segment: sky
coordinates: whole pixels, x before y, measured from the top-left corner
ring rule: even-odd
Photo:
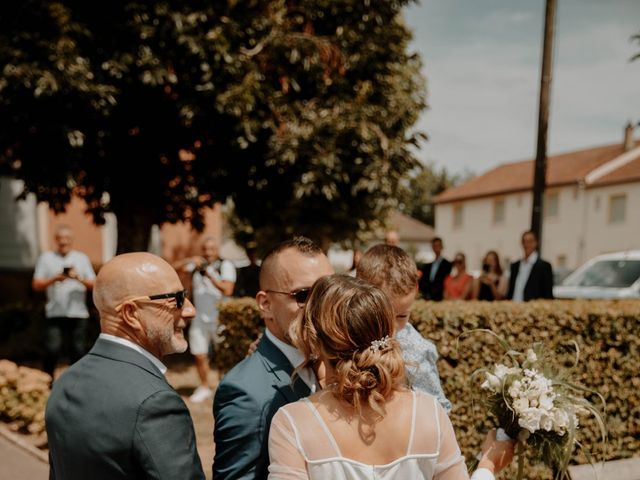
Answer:
[[[405,18],[414,35],[410,50],[419,52],[424,63],[423,72],[427,79],[429,109],[422,114],[417,126],[430,137],[419,153],[419,158],[455,173],[471,171],[477,174],[503,163],[534,158],[537,132],[538,102],[545,0],[423,0],[405,10]],[[640,44],[631,42],[630,37],[640,31],[640,0],[557,0],[556,28],[547,153],[553,154],[601,145],[622,142],[624,125],[629,121],[640,122],[640,59],[630,63],[629,58],[640,51]],[[640,127],[635,137],[640,138]]]

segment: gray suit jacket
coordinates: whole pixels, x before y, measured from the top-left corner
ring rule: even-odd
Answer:
[[[204,480],[205,478],[197,451],[193,424],[188,410],[181,398],[152,363],[144,356],[130,348],[99,338],[92,350],[63,374],[54,384],[46,409],[46,423],[50,452],[50,478],[66,480],[102,480],[129,479]]]
[[[307,385],[298,377],[292,385],[291,378],[293,367],[284,355],[265,335],[260,342],[256,351],[228,372],[218,386],[214,401],[214,438],[216,447],[213,471],[215,480],[246,479],[267,479],[269,459],[267,445],[270,425],[273,416],[280,407],[308,396],[310,391]]]

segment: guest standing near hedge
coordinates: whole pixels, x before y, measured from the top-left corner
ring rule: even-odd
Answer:
[[[43,253],[38,259],[31,287],[36,291],[46,291],[47,298],[45,312],[47,323],[45,334],[45,356],[43,362],[43,370],[53,377],[55,368],[61,353],[66,345],[70,353],[70,363],[74,363],[86,353],[85,347],[89,313],[86,302],[86,292],[94,287],[95,273],[87,256],[83,253],[72,249],[73,233],[70,227],[62,225],[55,230],[56,250]]]
[[[444,286],[444,281],[450,273],[453,265],[447,259],[442,256],[443,246],[443,240],[439,237],[432,238],[432,249],[435,255],[434,261],[425,265],[421,269],[422,275],[419,282],[419,289],[425,299],[430,300],[439,301],[443,300]]]
[[[499,256],[496,251],[491,250],[485,256],[482,263],[482,272],[478,278],[474,280],[473,292],[472,297],[478,300],[489,301],[500,300],[504,298],[506,292],[507,284],[500,262]]]
[[[472,296],[473,278],[466,270],[466,258],[464,254],[460,252],[458,252],[455,257],[453,263],[454,268],[449,276],[445,279],[444,286],[444,300],[469,300]]]
[[[202,255],[188,258],[173,265],[176,270],[182,270],[192,274],[192,282],[193,298],[197,313],[189,329],[189,342],[190,350],[195,359],[200,384],[190,397],[190,401],[197,403],[213,397],[213,392],[209,384],[209,347],[218,343],[218,306],[223,299],[233,293],[236,276],[235,266],[229,260],[222,260],[219,256],[219,248],[217,240],[212,237],[207,237],[202,240]]]
[[[553,299],[553,272],[550,263],[540,258],[538,251],[539,241],[535,232],[530,230],[523,233],[521,239],[524,256],[522,260],[515,262],[511,264],[511,273],[509,281],[509,288],[507,298],[517,302],[524,302],[535,299]]]
[[[259,290],[259,279],[260,267],[256,261],[256,250],[255,246],[247,246],[246,250],[246,254],[250,264],[237,270],[237,279],[234,290],[234,297],[249,297],[254,298]]]

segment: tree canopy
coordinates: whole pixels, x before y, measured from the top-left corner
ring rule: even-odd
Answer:
[[[410,34],[400,18],[401,9],[410,1],[330,0],[287,1],[280,0],[208,2],[189,0],[103,2],[25,0],[0,5],[0,101],[4,126],[0,131],[0,171],[25,180],[25,196],[29,191],[61,212],[74,193],[84,199],[97,224],[103,221],[104,212],[113,211],[118,219],[118,251],[145,250],[151,225],[186,220],[201,228],[203,208],[231,198],[238,237],[270,242],[297,232],[321,240],[343,241],[379,225],[398,190],[401,180],[417,163],[408,146],[417,144],[420,135],[409,133],[425,103],[420,59],[407,51]]]
[[[451,187],[463,183],[475,175],[469,171],[457,174],[452,174],[443,167],[439,169],[431,164],[421,164],[406,178],[402,180],[398,198],[398,207],[400,211],[429,225],[435,226],[435,218],[434,197]]]

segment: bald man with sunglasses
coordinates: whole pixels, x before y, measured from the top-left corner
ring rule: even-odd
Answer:
[[[186,406],[178,394],[167,382],[164,376],[166,369],[161,360],[164,356],[185,351],[187,346],[183,330],[196,313],[174,269],[159,257],[146,253],[133,253],[118,256],[103,266],[96,278],[93,297],[100,316],[101,334],[90,352],[66,371],[54,384],[46,409],[46,423],[50,453],[50,479],[77,480],[89,478],[93,480],[123,479],[205,480],[197,450],[193,423]]]
[[[269,460],[267,445],[271,420],[276,411],[282,406],[308,396],[316,390],[318,383],[314,372],[310,369],[300,370],[292,383],[292,372],[304,361],[304,355],[292,346],[289,331],[290,326],[301,317],[310,289],[318,278],[334,273],[330,263],[320,248],[307,238],[298,237],[274,247],[263,259],[260,275],[260,289],[255,298],[266,328],[255,352],[235,366],[221,381],[216,392],[214,402],[214,439],[216,447],[213,469],[214,479],[267,479]]]

